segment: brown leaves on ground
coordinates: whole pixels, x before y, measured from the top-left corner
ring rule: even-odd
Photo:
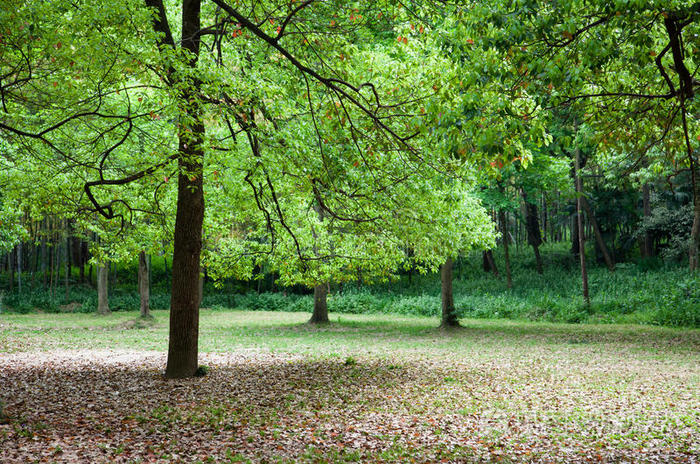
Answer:
[[[325,358],[247,350],[226,354],[202,354],[201,363],[211,367],[208,377],[175,381],[163,379],[164,355],[156,352],[83,350],[0,354],[0,395],[5,401],[10,424],[0,425],[0,463],[55,462],[342,462],[700,462],[700,410],[698,400],[698,369],[670,365],[661,360],[618,360],[602,357],[600,362],[568,357],[461,359],[428,356]]]

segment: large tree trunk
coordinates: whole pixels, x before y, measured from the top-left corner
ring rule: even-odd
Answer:
[[[179,96],[179,110],[182,114],[179,130],[178,165],[179,170],[177,208],[174,232],[169,343],[168,356],[165,376],[169,378],[182,378],[195,376],[198,370],[199,286],[200,258],[202,243],[202,228],[204,213],[203,180],[203,160],[204,154],[202,145],[205,131],[202,119],[202,110],[198,102],[200,82],[189,80],[176,83],[184,88]],[[182,10],[182,47],[190,52],[188,68],[195,68],[199,54],[200,40],[200,0],[184,0]],[[163,5],[160,1],[152,2],[160,11],[154,25],[157,30],[170,33]],[[174,46],[171,36],[167,36],[167,45]],[[175,77],[172,71],[170,78]]]
[[[449,257],[440,268],[441,274],[441,303],[442,308],[441,327],[445,328],[452,327],[458,327],[459,323],[454,303],[453,290],[453,261]]]
[[[542,243],[542,239],[540,229],[537,213],[537,205],[528,201],[526,192],[522,189],[522,197],[525,203],[526,228],[527,232],[527,242],[532,246],[536,260],[536,269],[539,274],[543,274],[543,265],[539,249],[539,247]]]
[[[314,286],[314,305],[312,317],[309,322],[314,324],[323,323],[329,323],[327,301],[328,287],[326,283],[325,283]]]
[[[200,271],[198,283],[198,291],[199,293],[198,304],[200,308],[202,307],[205,278],[204,270],[200,267]]]
[[[140,318],[151,318],[149,305],[150,293],[150,285],[148,267],[148,260],[145,251],[142,250],[139,254],[138,281],[138,285],[140,298]]]
[[[512,288],[512,280],[510,264],[509,249],[509,237],[507,225],[506,215],[504,210],[500,210],[498,214],[501,227],[501,231],[503,244],[504,248],[504,255],[506,275],[507,285],[508,288]]]
[[[174,238],[174,250],[173,254],[169,346],[166,374],[167,378],[181,378],[194,376],[198,367],[198,347],[200,259],[204,210],[204,203],[202,185],[202,165],[203,153],[201,147],[204,128],[201,122],[191,127],[192,134],[181,133],[180,146],[178,196]],[[197,121],[201,119],[197,110]]]
[[[97,313],[101,315],[106,315],[110,314],[108,295],[109,267],[107,263],[98,263],[97,270],[97,281],[98,303]]]
[[[607,267],[610,272],[614,272],[615,268],[615,264],[603,239],[603,237],[593,211],[585,196],[581,195],[580,198],[581,204],[585,210],[591,223],[597,243],[603,255]]]

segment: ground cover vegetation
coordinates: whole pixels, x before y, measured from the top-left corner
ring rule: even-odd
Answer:
[[[332,315],[332,325],[309,325],[302,313],[202,310],[202,361],[210,370],[204,378],[165,381],[162,376],[169,313],[155,310],[152,322],[135,327],[138,311],[114,313],[107,317],[77,314],[4,314],[1,324],[3,370],[0,374],[1,391],[8,393],[7,410],[13,419],[0,427],[0,457],[4,462],[73,461],[110,462],[407,462],[459,461],[464,462],[691,462],[697,458],[700,429],[698,398],[700,335],[697,330],[628,325],[575,325],[466,319],[463,329],[445,331],[436,327],[438,318],[388,315]]]
[[[700,325],[700,4],[681,0],[489,1],[129,0],[124,2],[56,0],[48,3],[0,0],[0,318],[3,361],[36,389],[37,374],[51,364],[42,358],[62,355],[56,385],[68,385],[70,372],[91,371],[95,381],[132,373],[142,389],[154,388],[150,376],[162,361],[167,380],[198,378],[219,388],[248,361],[275,379],[296,362],[290,375],[342,378],[356,372],[368,389],[384,369],[398,381],[434,390],[436,379],[459,378],[488,358],[516,365],[514,332],[528,339],[533,333],[532,357],[550,348],[550,336],[592,342],[602,357],[585,368],[567,346],[548,357],[547,372],[581,379],[627,349],[644,353],[665,341],[680,346],[682,375],[666,385],[676,396],[698,381],[692,365]],[[578,456],[568,444],[568,428],[520,454],[520,445],[535,436],[522,424],[504,440],[504,460],[697,459],[697,415],[656,420],[667,403],[649,393],[652,420],[623,407],[619,424],[640,421],[654,436],[594,442],[592,430],[607,430],[600,418],[583,414],[591,427],[573,427],[585,450]],[[388,446],[385,436],[347,454],[342,447],[242,434],[288,451],[265,449],[258,456],[239,447],[214,459],[400,460],[415,450],[424,459],[495,460],[497,447],[483,436],[468,449],[436,432],[417,446],[402,437]],[[14,443],[35,434],[17,414],[17,402],[0,395],[0,421],[11,422],[3,432]],[[344,364],[283,342],[298,338],[302,347],[323,341],[337,347]],[[120,347],[102,373],[88,351],[57,350]],[[174,421],[193,424],[182,403],[156,413],[174,428]],[[662,370],[643,355],[633,367],[642,384]],[[477,339],[489,348],[461,372],[458,345],[466,356]],[[364,353],[358,343],[385,347],[399,359],[396,373],[387,357]],[[582,385],[563,385],[553,398],[590,394]],[[67,455],[63,459],[131,460],[99,452],[97,455]],[[200,348],[220,371],[205,381],[208,369],[199,363]],[[512,416],[548,428],[523,406]],[[182,380],[172,384],[194,396],[198,380]],[[362,411],[404,417],[393,405]],[[609,407],[612,394],[591,401],[591,411]],[[406,316],[439,318],[440,331]],[[152,422],[147,412],[122,418],[141,425]],[[583,407],[580,398],[566,404],[566,418]],[[161,448],[161,459],[195,459]],[[508,374],[498,381],[518,384],[525,371]],[[483,335],[496,333],[507,346],[495,347]],[[154,449],[142,448],[135,459],[151,459]],[[316,391],[298,409],[310,412]],[[247,355],[223,349],[263,348]],[[428,411],[439,416],[457,403]],[[310,326],[294,326],[310,312]],[[468,323],[476,332],[450,330]],[[544,323],[586,323],[579,326],[553,326]],[[683,406],[697,396],[676,397]],[[635,337],[635,331],[651,337],[648,342]],[[260,346],[250,336],[260,330]]]

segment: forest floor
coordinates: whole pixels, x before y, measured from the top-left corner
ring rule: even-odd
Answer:
[[[464,329],[445,331],[435,328],[438,319],[384,315],[332,315],[332,323],[318,328],[304,323],[309,314],[202,310],[200,363],[211,369],[205,377],[175,381],[162,378],[167,348],[167,312],[155,312],[155,323],[133,323],[136,313],[116,313],[107,317],[79,314],[0,314],[0,394],[9,420],[0,426],[0,463],[48,462],[528,462],[700,462],[700,331],[629,325],[575,325],[488,320],[463,320]]]

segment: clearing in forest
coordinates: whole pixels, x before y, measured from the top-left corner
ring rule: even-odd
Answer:
[[[304,323],[308,314],[204,310],[202,314],[201,363],[210,369],[205,377],[177,381],[162,379],[167,343],[167,313],[156,311],[154,324],[128,324],[136,313],[116,313],[108,317],[66,314],[0,315],[0,399],[4,400],[9,423],[0,425],[0,463],[48,462],[440,462],[700,462],[700,331],[639,326],[546,324],[505,321],[463,320],[464,329],[441,332],[435,319],[380,315],[334,316],[330,325],[315,328]]]

